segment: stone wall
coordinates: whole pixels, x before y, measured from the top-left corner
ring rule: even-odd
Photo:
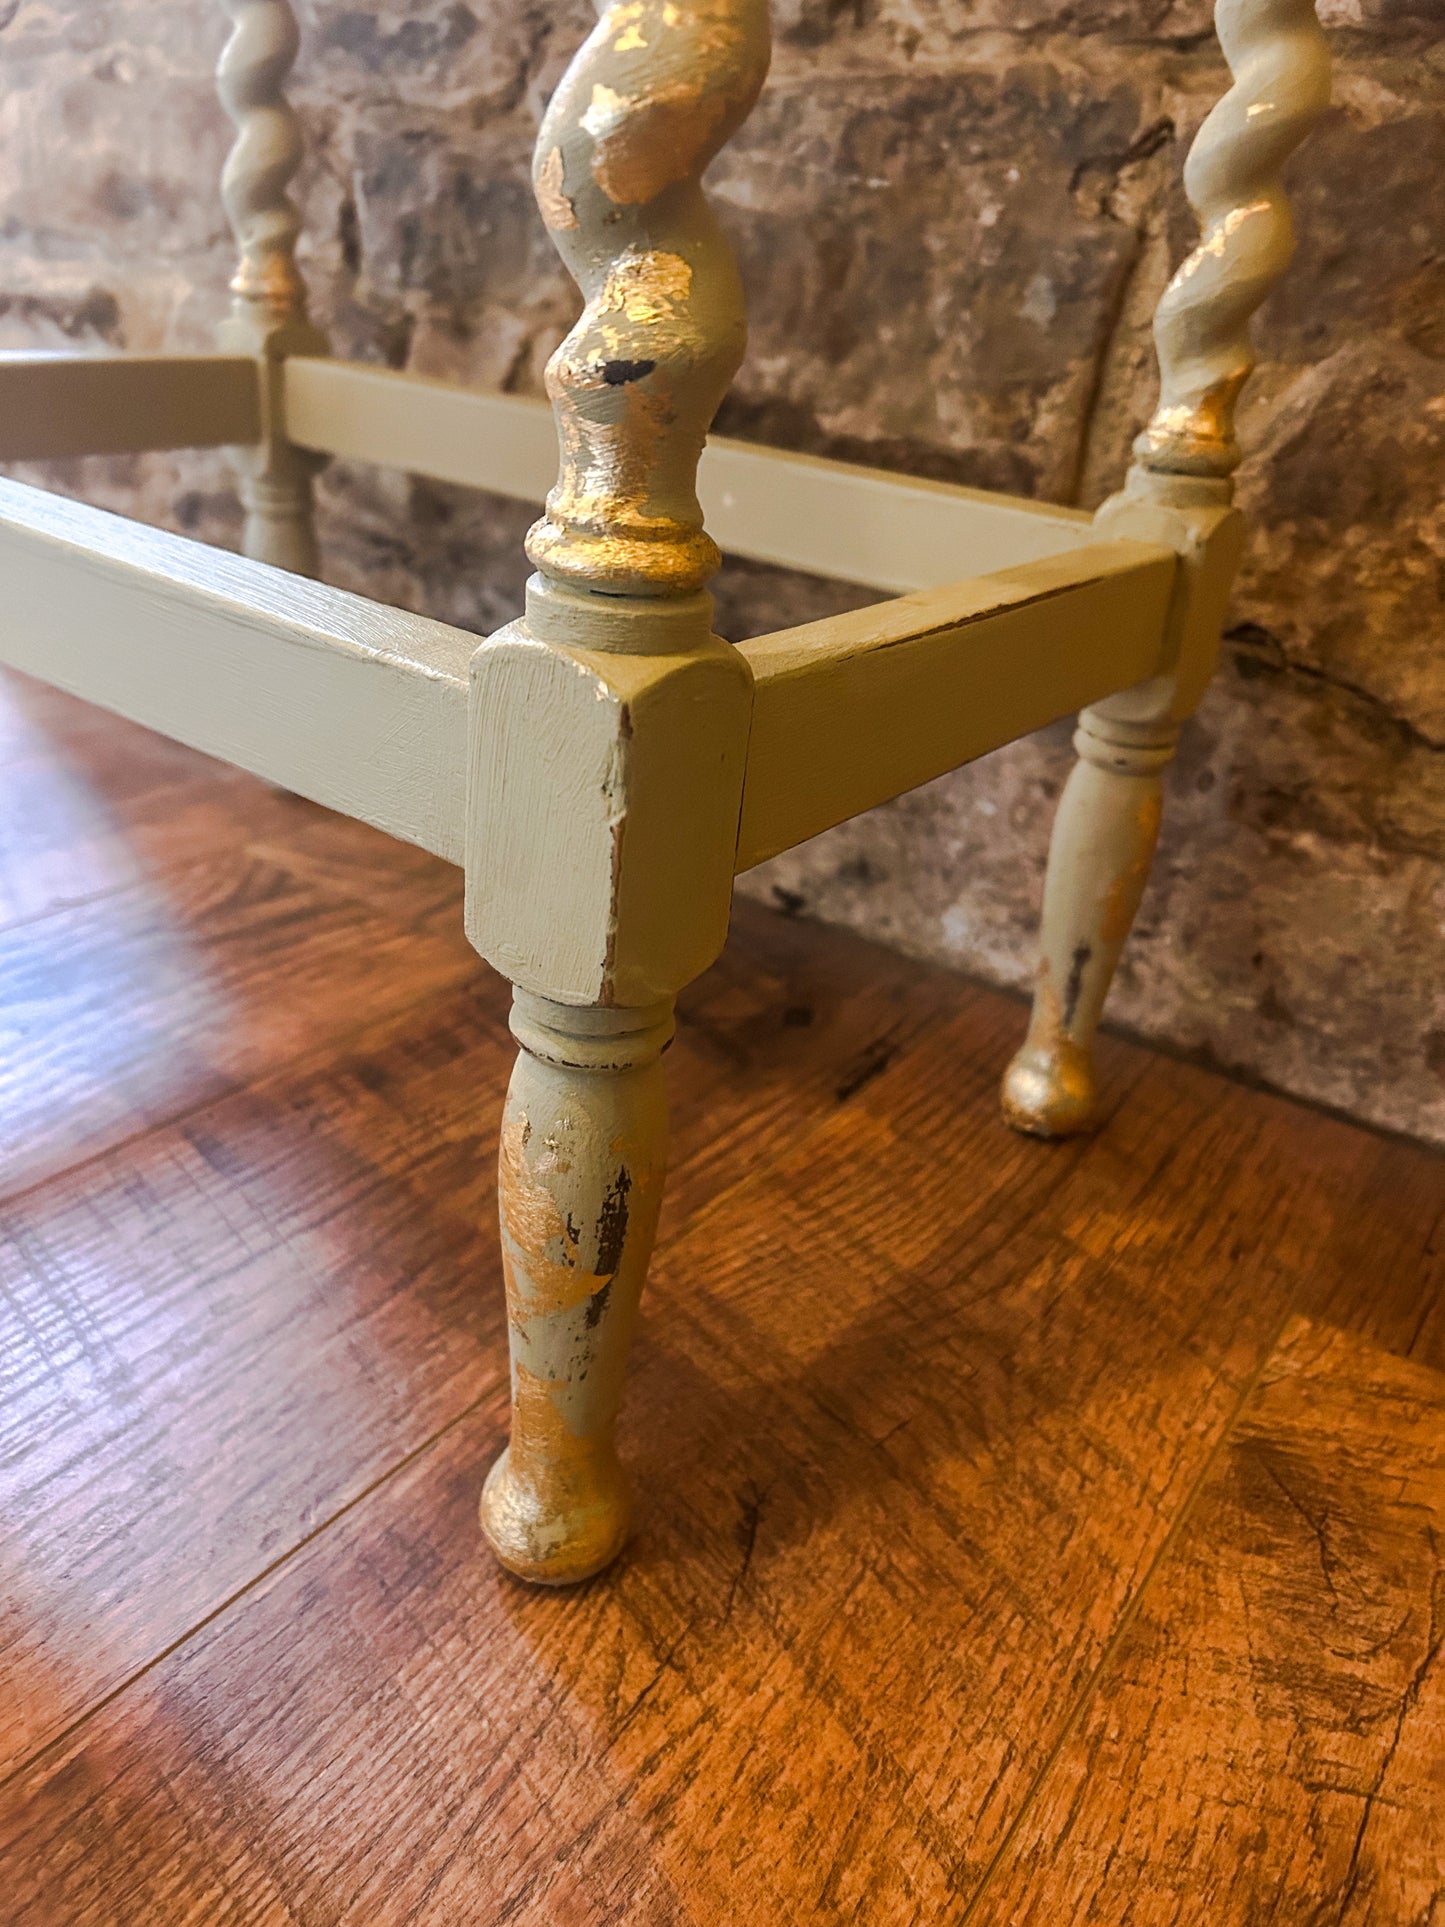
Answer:
[[[1184,740],[1155,877],[1111,1005],[1113,1019],[1151,1037],[1388,1126],[1445,1142],[1445,517],[1445,0],[1326,0],[1338,61],[1337,106],[1291,174],[1302,240],[1295,268],[1258,327],[1262,364],[1241,419],[1250,458],[1240,479],[1255,531],[1221,676]],[[721,425],[729,432],[923,474],[1091,505],[1114,486],[1152,395],[1149,313],[1192,228],[1177,182],[1185,144],[1225,80],[1200,0],[782,0],[774,76],[753,120],[711,178],[750,287],[753,345]],[[315,306],[341,352],[467,382],[538,391],[544,362],[576,307],[532,210],[526,168],[540,107],[591,17],[581,6],[520,0],[308,0],[295,90],[313,139],[301,189]],[[208,80],[226,23],[205,0],[0,0],[0,346],[204,347],[223,305],[230,250],[214,187],[228,138]],[[749,891],[1012,986],[1026,981],[1051,810],[1069,762],[1062,725],[833,832],[746,879]],[[518,607],[525,509],[337,464],[324,481],[324,533],[331,579],[485,631]],[[235,541],[236,517],[217,458],[71,465],[59,484],[213,540]],[[737,564],[720,584],[723,633],[758,632],[865,598],[846,589]]]

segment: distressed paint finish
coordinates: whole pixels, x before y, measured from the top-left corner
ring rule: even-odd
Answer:
[[[671,1001],[646,1011],[568,1008],[518,992],[511,1027],[522,1045],[504,1110],[499,1157],[499,1202],[510,1339],[513,1401],[511,1441],[485,1482],[481,1517],[488,1539],[514,1574],[544,1583],[563,1584],[587,1578],[614,1558],[626,1535],[629,1485],[613,1439],[630,1339],[653,1242],[665,1173],[667,1130],[665,1081],[659,1059],[673,1032]]]
[[[467,934],[490,963],[519,987],[562,1003],[641,1007],[673,995],[712,962],[725,942],[751,711],[751,679],[746,658],[707,633],[693,634],[697,598],[657,603],[648,627],[657,648],[647,653],[578,646],[592,612],[531,586],[527,617],[475,651],[471,674],[471,735],[466,806]],[[676,619],[674,647],[667,647],[666,616]],[[547,617],[560,626],[534,633]]]
[[[1287,268],[1294,249],[1293,225],[1280,174],[1285,162],[1325,111],[1330,99],[1330,52],[1311,0],[1217,0],[1215,26],[1235,83],[1202,125],[1183,170],[1186,189],[1201,224],[1201,239],[1170,282],[1156,310],[1155,333],[1161,376],[1159,405],[1134,447],[1140,463],[1150,473],[1229,477],[1242,459],[1234,428],[1236,403],[1255,361],[1249,334],[1251,317]]]
[[[299,574],[317,575],[319,564],[312,509],[312,478],[320,462],[286,441],[283,410],[283,361],[289,354],[324,355],[326,339],[308,318],[306,290],[294,258],[301,218],[287,191],[303,154],[299,123],[283,88],[299,47],[299,31],[289,0],[221,0],[234,25],[216,70],[218,95],[238,132],[222,174],[221,195],[239,250],[239,265],[231,284],[232,310],[218,331],[218,344],[227,352],[254,356],[259,364],[263,432],[257,445],[236,449],[234,458],[245,515],[243,553]]]
[[[737,267],[700,189],[701,174],[756,101],[768,65],[765,0],[620,0],[606,9],[554,95],[540,129],[533,175],[538,203],[553,240],[585,296],[584,312],[547,365],[547,388],[556,408],[561,454],[560,476],[526,545],[531,562],[555,579],[616,595],[683,594],[698,590],[715,572],[721,557],[703,528],[696,492],[697,467],[707,429],[743,356],[746,317]]]
[[[1312,0],[1219,0],[1215,23],[1235,83],[1202,125],[1186,164],[1185,182],[1202,237],[1166,288],[1154,320],[1161,378],[1159,406],[1137,441],[1126,487],[1098,511],[1099,530],[1167,542],[1183,557],[1173,670],[1082,711],[1074,743],[1080,758],[1061,798],[1050,850],[1033,1012],[1027,1039],[1004,1076],[1003,1113],[1016,1128],[1050,1138],[1089,1129],[1097,1112],[1092,1045],[1105,998],[1141,898],[1158,835],[1164,770],[1214,667],[1224,609],[1243,540],[1230,479],[1241,458],[1234,426],[1237,400],[1253,365],[1249,320],[1289,264],[1294,238],[1280,168],[1329,104],[1331,63]]]
[[[751,107],[768,66],[767,11],[761,0],[622,0],[605,10],[556,92],[539,132],[533,180],[542,217],[585,297],[584,313],[548,366],[560,451],[559,478],[526,545],[535,567],[523,618],[477,649],[472,668],[472,756],[467,805],[467,929],[472,940],[516,985],[512,1025],[521,1047],[504,1118],[498,1182],[512,1362],[512,1441],[484,1485],[481,1528],[503,1565],[525,1580],[565,1585],[601,1569],[622,1547],[629,1519],[628,1486],[612,1442],[628,1345],[654,1236],[668,1143],[660,1054],[671,1035],[674,994],[712,961],[725,938],[752,703],[748,663],[714,637],[707,583],[720,561],[696,500],[697,465],[712,417],[742,354],[745,322],[736,267],[700,191],[701,172]]]
[[[1096,1103],[1091,1047],[1107,991],[1146,884],[1162,815],[1163,773],[1173,755],[1179,727],[1165,720],[1131,724],[1111,716],[1107,703],[1084,709],[1073,741],[1078,758],[1060,802],[1045,885],[1041,948],[1028,1041],[1011,1065],[1003,1087],[1004,1114],[1010,1123],[1039,1135],[1063,1136],[1089,1127]]]

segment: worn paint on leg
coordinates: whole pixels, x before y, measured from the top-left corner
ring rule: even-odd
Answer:
[[[1074,1135],[1091,1128],[1095,1112],[1095,1088],[1090,1053],[1069,1034],[1065,1008],[1045,957],[1038,967],[1033,1015],[1027,1040],[1006,1071],[1001,1098],[1004,1117],[1011,1126],[1025,1133],[1050,1138]],[[1081,946],[1075,955],[1086,961],[1088,952]]]
[[[1157,409],[1137,441],[1125,490],[1104,504],[1095,519],[1099,531],[1160,541],[1177,551],[1182,565],[1172,620],[1173,663],[1166,674],[1085,709],[1074,741],[1080,757],[1061,800],[1049,857],[1037,991],[1028,1039],[1005,1073],[1004,1117],[1019,1129],[1054,1138],[1088,1128],[1096,1109],[1091,1047],[1105,995],[1140,902],[1158,834],[1162,770],[1171,757],[1179,725],[1197,703],[1215,663],[1221,621],[1241,544],[1230,479],[1242,455],[1234,430],[1237,400],[1254,363],[1249,320],[1289,263],[1294,238],[1280,170],[1330,101],[1330,57],[1312,0],[1221,0],[1215,19],[1234,83],[1200,128],[1185,168],[1185,185],[1202,229],[1200,242],[1165,289],[1154,319],[1162,385]]]
[[[1059,1139],[1091,1129],[1098,1113],[1092,1048],[1105,997],[1145,889],[1162,816],[1162,773],[1171,757],[1178,732],[1172,721],[1120,721],[1105,704],[1084,712],[1074,741],[1080,756],[1061,799],[1051,846],[1033,1012],[1027,1039],[1005,1073],[1001,1101],[1006,1122],[1025,1133]]]
[[[513,1388],[512,1443],[485,1483],[481,1525],[498,1558],[519,1577],[557,1585],[586,1578],[615,1556],[627,1532],[627,1486],[613,1443],[628,1345],[655,1232],[664,1174],[667,1116],[659,1054],[672,1032],[672,995],[717,956],[726,930],[753,693],[748,664],[711,635],[710,579],[721,557],[702,526],[695,472],[709,424],[742,357],[746,329],[737,267],[701,189],[701,173],[757,97],[769,60],[767,0],[612,0],[552,95],[539,135],[533,172],[541,214],[583,297],[583,314],[547,364],[561,453],[558,479],[526,544],[536,569],[522,618],[474,656],[467,854],[468,935],[518,986],[511,1024],[521,1046],[504,1119],[499,1174]]]
[[[512,1442],[487,1479],[482,1501],[482,1529],[503,1564],[523,1579],[562,1585],[586,1578],[612,1560],[626,1539],[630,1488],[613,1443],[628,1350],[654,1236],[665,1174],[667,1105],[659,1055],[671,1033],[670,1005],[640,1012],[569,1008],[519,995],[513,1027],[523,1045],[508,1095],[499,1154],[499,1200],[512,1367]]]

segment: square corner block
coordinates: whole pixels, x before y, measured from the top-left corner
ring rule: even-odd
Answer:
[[[487,961],[520,987],[562,1003],[641,1007],[672,996],[712,962],[726,940],[752,702],[752,673],[741,654],[715,638],[680,655],[588,652],[538,640],[518,622],[480,646],[472,658],[466,857],[466,926],[469,939]]]
[[[1106,699],[1115,717],[1181,721],[1192,715],[1217,667],[1221,633],[1245,541],[1245,521],[1239,509],[1226,505],[1177,506],[1136,495],[1126,490],[1102,503],[1093,520],[1098,537],[1134,539],[1174,550],[1182,560],[1166,625],[1166,640],[1172,666],[1137,689]]]

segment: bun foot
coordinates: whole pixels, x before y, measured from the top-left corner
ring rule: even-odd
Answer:
[[[560,1480],[554,1475],[539,1482],[513,1471],[511,1447],[496,1460],[485,1482],[479,1510],[483,1534],[500,1563],[516,1577],[535,1584],[559,1586],[578,1584],[603,1570],[625,1545],[630,1519],[630,1491],[626,1474],[614,1455],[580,1455]]]
[[[1005,1122],[1022,1133],[1052,1140],[1086,1133],[1095,1125],[1097,1108],[1092,1066],[1085,1051],[1065,1037],[1048,1049],[1026,1044],[1011,1061],[1003,1079],[1001,1099]]]

